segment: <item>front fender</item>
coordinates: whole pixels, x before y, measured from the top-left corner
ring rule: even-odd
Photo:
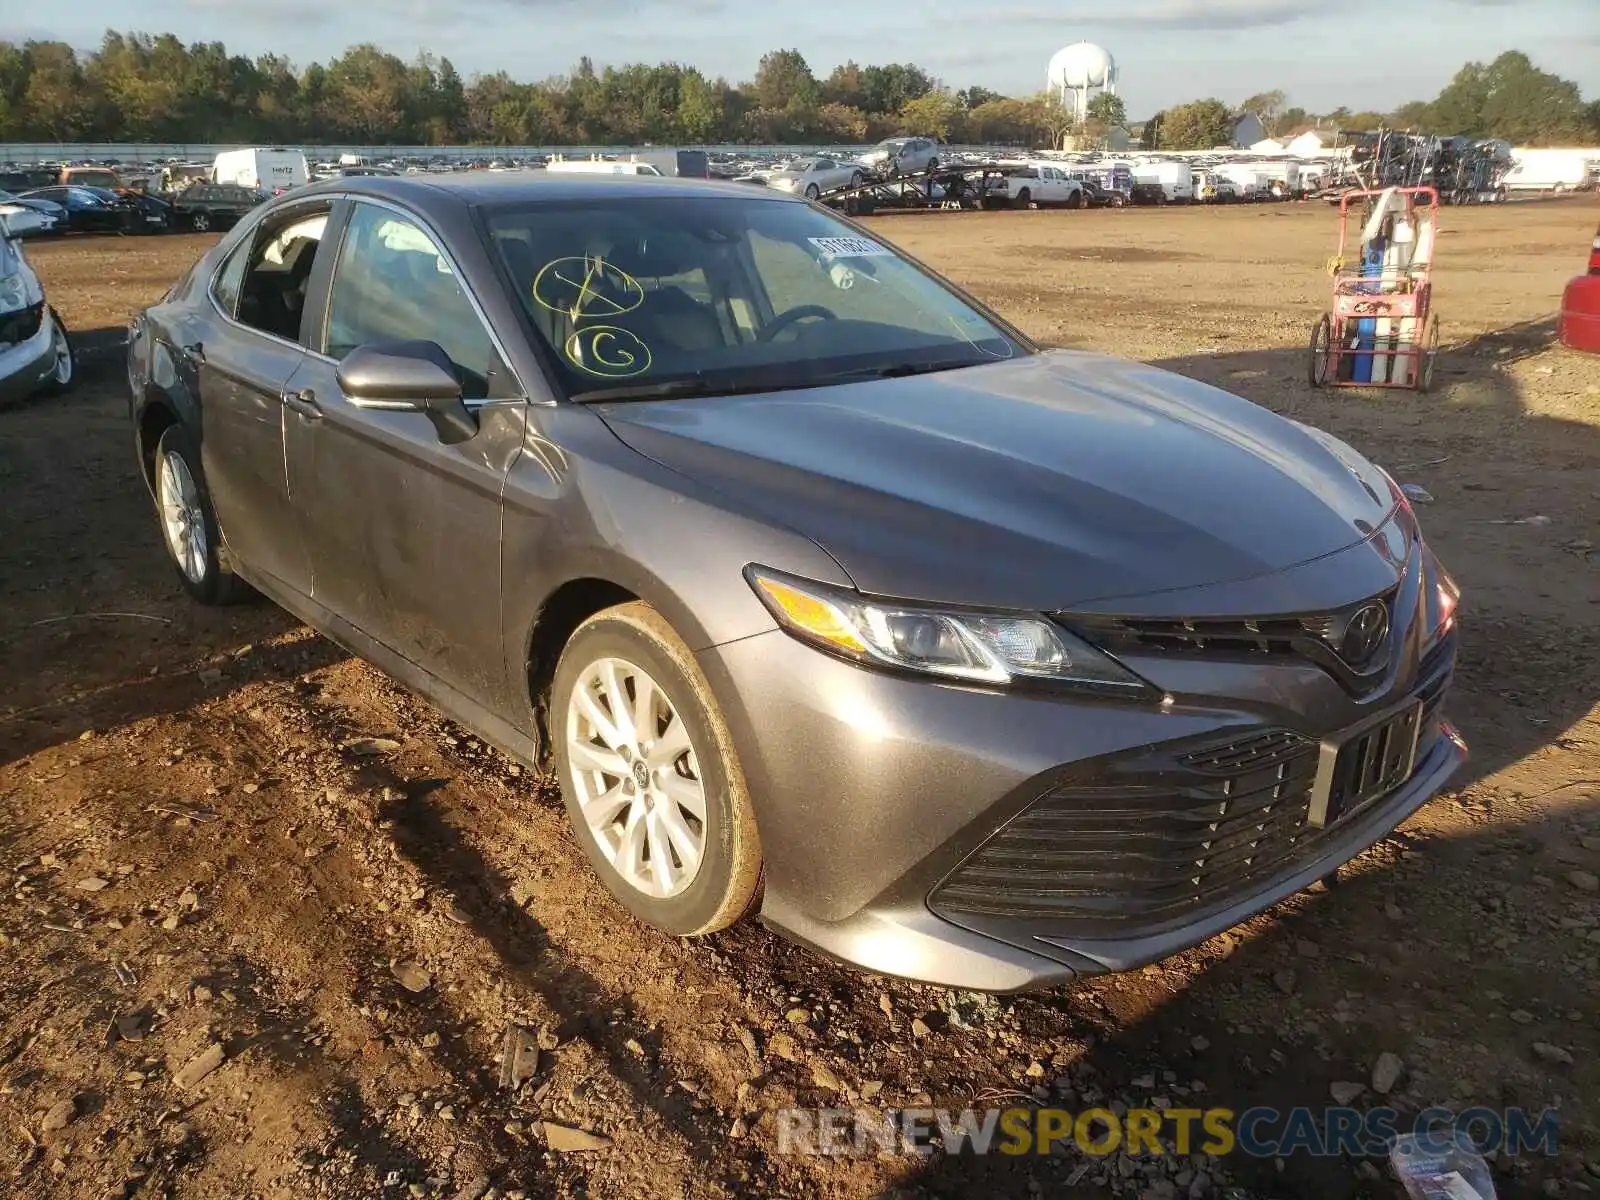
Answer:
[[[742,576],[751,561],[848,588],[850,580],[833,558],[805,536],[739,512],[721,495],[625,446],[593,412],[574,406],[537,410],[545,432],[530,431],[530,443],[508,476],[502,512],[503,626],[508,674],[526,679],[539,618],[557,591],[573,581],[596,580],[622,588],[660,611],[692,652],[773,630],[776,623]],[[533,722],[532,696],[520,718]]]

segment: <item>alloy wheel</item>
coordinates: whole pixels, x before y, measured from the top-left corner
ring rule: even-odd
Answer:
[[[602,856],[628,886],[656,900],[679,895],[694,882],[706,852],[707,797],[688,727],[665,691],[646,671],[622,658],[597,658],[584,668],[570,694],[566,723],[566,748],[572,785],[584,822]]]
[[[198,586],[206,576],[208,552],[206,528],[198,490],[191,471],[181,455],[169,453],[162,458],[158,487],[163,533],[170,553],[186,579]]]

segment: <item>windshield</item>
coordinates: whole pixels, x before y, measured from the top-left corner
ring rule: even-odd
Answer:
[[[526,316],[559,365],[569,394],[679,384],[683,392],[714,393],[813,386],[853,375],[893,374],[976,365],[1031,352],[963,299],[876,239],[807,204],[751,198],[699,195],[574,202],[489,210],[487,225]]]

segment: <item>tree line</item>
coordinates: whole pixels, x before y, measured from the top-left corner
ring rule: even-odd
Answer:
[[[464,77],[449,60],[424,53],[409,63],[369,43],[352,47],[333,60],[297,68],[281,55],[231,55],[221,42],[184,44],[176,35],[107,32],[98,50],[82,54],[60,41],[0,42],[0,141],[421,145],[563,145],[860,143],[898,134],[932,136],[951,143],[1045,146],[1075,134],[1083,145],[1101,144],[1129,120],[1120,96],[1096,96],[1083,126],[1048,96],[1007,97],[980,87],[953,90],[914,64],[861,65],[848,61],[820,79],[797,50],[775,50],[762,58],[752,80],[734,83],[676,63],[597,67],[586,57],[568,74],[535,82],[517,81],[504,72]],[[1192,149],[1227,144],[1240,111],[1256,111],[1269,133],[1286,137],[1306,128],[1373,128],[1382,123],[1421,131],[1502,137],[1520,144],[1600,140],[1600,103],[1585,103],[1576,84],[1540,70],[1523,54],[1511,51],[1489,64],[1468,63],[1435,100],[1407,105],[1394,113],[1311,113],[1288,105],[1284,92],[1263,92],[1238,109],[1213,98],[1176,106],[1133,128],[1149,148]]]

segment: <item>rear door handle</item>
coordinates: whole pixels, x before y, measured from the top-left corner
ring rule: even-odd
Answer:
[[[314,393],[310,388],[296,391],[286,391],[281,398],[287,408],[308,419],[320,419],[322,414]]]

